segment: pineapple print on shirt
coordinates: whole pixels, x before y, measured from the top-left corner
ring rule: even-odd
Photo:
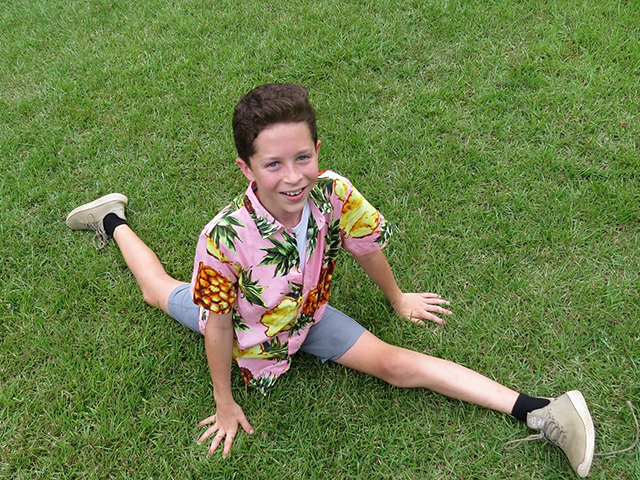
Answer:
[[[202,262],[200,262],[194,288],[194,303],[205,308],[210,311],[217,314],[224,314],[229,313],[236,300],[236,293],[234,285],[229,279],[213,268],[205,266]]]
[[[297,244],[295,238],[284,230],[282,236],[283,240],[279,241],[269,236],[268,240],[274,246],[267,248],[261,248],[266,254],[260,264],[261,266],[268,265],[276,265],[274,276],[286,276],[294,267],[299,266],[300,258],[297,248]]]
[[[334,189],[337,196],[344,201],[340,218],[340,228],[347,237],[361,238],[373,234],[376,230],[380,221],[380,214],[372,205],[368,203],[355,187],[351,187],[350,193],[348,185],[340,179],[336,179]]]
[[[219,271],[200,262],[194,288],[194,303],[216,314],[225,314],[230,312],[236,300],[236,289],[234,283],[226,276]],[[233,210],[227,209],[218,224],[212,229],[207,237],[207,253],[223,263],[229,264],[239,273],[241,267],[237,264],[232,263],[221,251],[218,245],[223,244],[235,252],[235,241],[238,237],[235,227],[245,227],[242,223],[232,216]]]

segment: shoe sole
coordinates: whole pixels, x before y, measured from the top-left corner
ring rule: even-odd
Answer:
[[[92,202],[83,205],[76,208],[69,213],[66,219],[66,224],[71,228],[69,224],[70,219],[74,216],[78,214],[94,208],[99,207],[112,202],[121,202],[126,205],[128,202],[128,198],[121,194],[117,193],[113,193],[104,196]]]
[[[576,472],[582,477],[586,477],[589,473],[594,455],[595,441],[595,433],[592,419],[585,400],[580,391],[574,391],[566,392],[578,414],[582,420],[586,431],[586,449],[584,461],[577,467]]]

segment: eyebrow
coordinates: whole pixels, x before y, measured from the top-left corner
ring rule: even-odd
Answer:
[[[306,154],[315,152],[315,149],[310,147],[306,147],[302,149],[293,154],[294,157],[297,157],[303,154]],[[266,157],[261,160],[268,163],[284,159],[282,158],[284,157],[279,156],[274,156],[270,157]]]

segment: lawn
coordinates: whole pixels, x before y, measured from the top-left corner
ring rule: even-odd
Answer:
[[[231,456],[207,455],[196,423],[213,413],[212,389],[201,338],[145,304],[115,245],[96,252],[89,233],[68,231],[63,220],[73,207],[115,190],[129,196],[128,222],[157,253],[171,276],[189,280],[197,234],[211,217],[246,186],[235,160],[230,118],[236,99],[254,86],[268,82],[297,82],[310,88],[322,138],[321,165],[347,176],[396,228],[386,252],[402,289],[438,292],[450,301],[454,314],[445,326],[419,327],[396,318],[385,299],[346,253],[337,271],[331,301],[384,340],[465,364],[519,391],[550,397],[580,388],[589,403],[596,428],[596,452],[629,446],[636,435],[627,399],[640,408],[640,1],[409,1],[282,1],[10,0],[0,8],[0,478],[443,479],[572,479],[571,467],[559,450],[539,441],[508,449],[505,443],[531,433],[510,417],[421,390],[403,390],[301,353],[267,398],[247,388],[234,369],[233,392],[256,430],[253,436],[239,433]],[[592,479],[640,479],[639,449],[630,453],[594,459]]]

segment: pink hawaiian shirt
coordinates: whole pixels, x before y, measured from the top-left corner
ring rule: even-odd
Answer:
[[[347,179],[329,170],[321,173],[310,195],[310,212],[307,230],[308,241],[304,274],[301,269],[295,234],[272,217],[257,199],[252,183],[247,191],[224,209],[203,229],[197,245],[191,288],[195,305],[200,305],[199,328],[203,333],[211,312],[221,314],[232,312],[235,335],[233,353],[246,383],[266,394],[278,377],[289,369],[292,355],[299,350],[311,326],[322,319],[327,304],[332,276],[338,251],[341,247],[358,257],[383,248],[391,234],[391,229],[379,212],[366,201]]]

